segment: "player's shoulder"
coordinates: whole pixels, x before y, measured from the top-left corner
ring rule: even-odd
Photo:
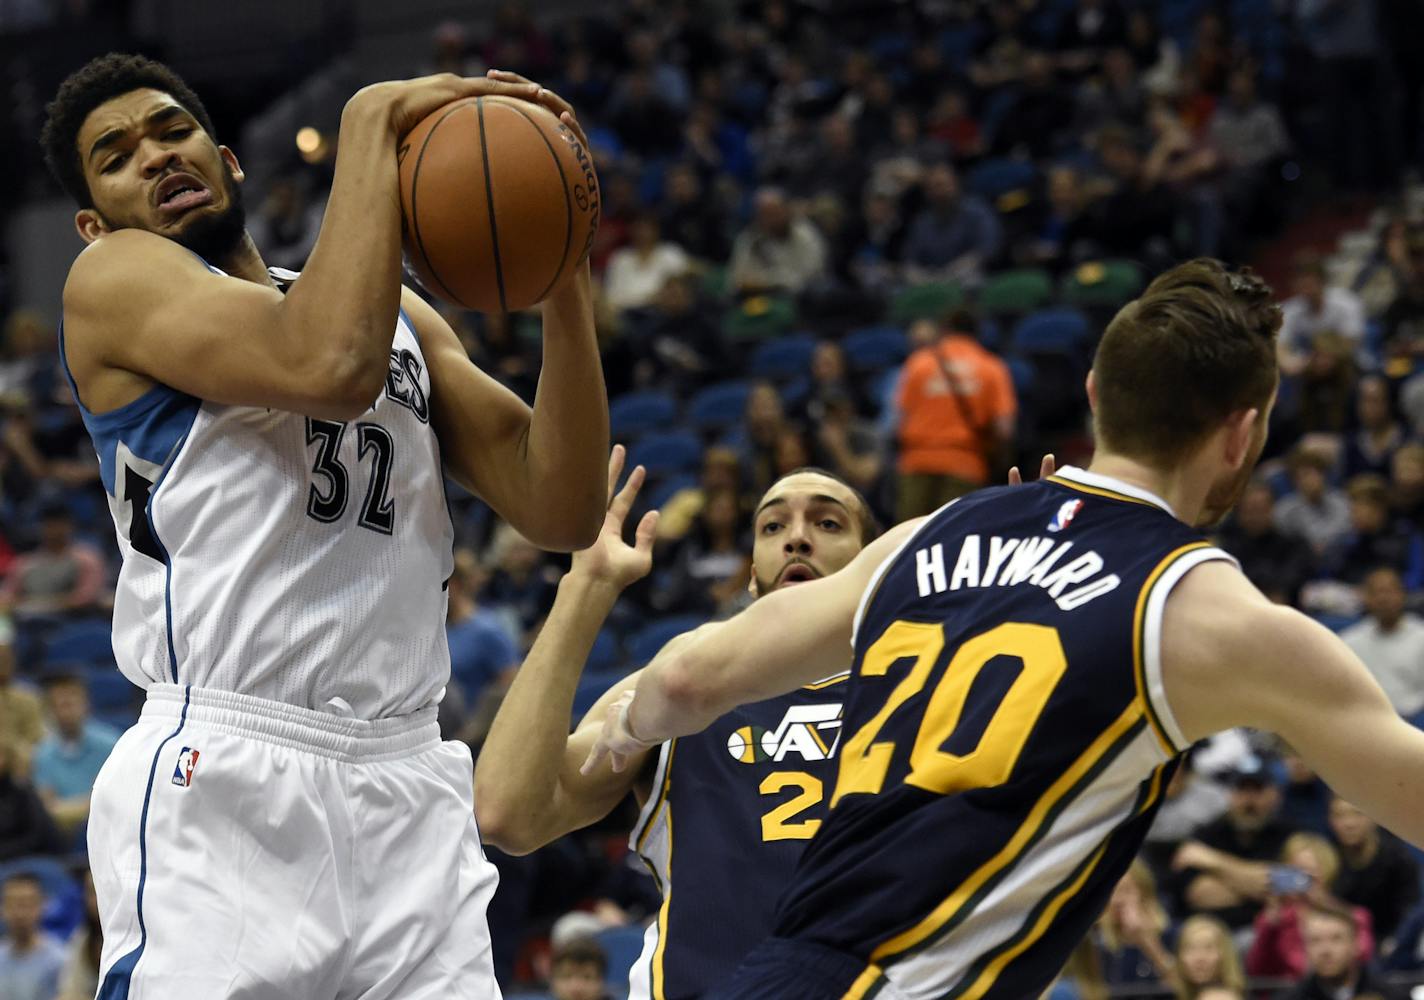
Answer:
[[[171,240],[141,229],[123,229],[106,234],[88,245],[78,254],[69,271],[63,293],[66,310],[83,305],[92,297],[122,289],[132,292],[143,283],[171,280],[175,269],[206,268],[200,258]]]

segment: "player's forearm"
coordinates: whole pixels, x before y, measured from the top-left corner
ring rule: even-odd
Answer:
[[[560,583],[558,594],[542,630],[504,698],[479,757],[475,772],[475,809],[483,840],[510,851],[521,854],[546,842],[570,826],[568,819],[559,814],[571,796],[559,793],[560,776],[564,768],[574,696],[583,667],[599,631],[618,597],[617,588],[570,573]]]
[[[336,370],[330,373],[337,384],[348,386],[354,395],[370,403],[385,382],[401,292],[401,215],[398,191],[396,138],[391,127],[388,102],[363,94],[351,99],[343,113],[334,179],[317,241],[301,276],[281,304],[282,322],[288,336],[311,342],[312,355]]]
[[[545,546],[567,551],[582,549],[594,542],[607,507],[605,465],[610,446],[607,399],[593,316],[591,282],[586,264],[543,304],[543,362],[529,426],[524,457],[528,498],[539,507],[536,517]]]

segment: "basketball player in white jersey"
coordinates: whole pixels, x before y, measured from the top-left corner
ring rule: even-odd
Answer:
[[[114,646],[120,670],[149,693],[140,721],[124,735],[95,783],[88,844],[104,930],[100,998],[495,998],[485,911],[496,882],[473,825],[471,759],[462,744],[440,742],[434,716],[450,671],[443,624],[453,536],[442,484],[447,471],[538,545],[565,550],[592,543],[604,512],[607,415],[585,267],[544,304],[544,371],[533,411],[476,368],[436,312],[402,285],[396,140],[427,113],[461,96],[503,94],[541,102],[577,129],[567,104],[518,77],[467,80],[448,75],[368,86],[345,105],[331,195],[318,242],[302,275],[268,269],[244,229],[238,159],[217,141],[200,99],[168,68],[136,56],[108,55],[70,76],[51,105],[43,139],[49,166],[79,206],[75,227],[88,245],[73,264],[64,291],[61,353],[99,456],[123,559],[115,601]]]

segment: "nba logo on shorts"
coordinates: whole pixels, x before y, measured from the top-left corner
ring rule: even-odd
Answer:
[[[187,787],[191,785],[192,776],[200,755],[197,749],[185,747],[180,752],[172,778],[172,783],[182,787]]]

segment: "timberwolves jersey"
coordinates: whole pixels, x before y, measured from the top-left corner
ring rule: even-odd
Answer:
[[[140,687],[162,682],[229,691],[363,719],[409,713],[438,701],[449,674],[444,585],[451,572],[453,531],[447,510],[438,444],[430,422],[430,381],[415,331],[402,311],[394,334],[385,389],[365,415],[345,423],[275,410],[214,404],[159,384],[124,407],[99,415],[79,406],[95,446],[123,560],[115,595],[113,635],[117,664]],[[298,275],[273,268],[274,279],[289,284]]]
[[[1160,640],[1164,601],[1186,571],[1206,560],[1229,558],[1172,515],[1165,502],[1128,484],[1069,468],[1035,485],[983,490],[938,511],[878,571],[857,614],[854,669],[846,698],[837,781],[826,822],[804,854],[777,911],[775,935],[835,949],[866,963],[848,998],[887,996],[903,1000],[1021,1000],[1042,994],[1105,905],[1106,898],[1137,852],[1184,740],[1163,698]]]
[[[686,1000],[697,997],[726,978],[750,949],[771,933],[774,907],[804,848],[821,825],[835,777],[834,760],[841,737],[841,703],[848,675],[842,674],[783,696],[745,706],[726,714],[702,732],[663,744],[652,792],[629,842],[648,866],[664,897],[657,919],[647,930],[642,955],[630,974],[630,1000]]]

